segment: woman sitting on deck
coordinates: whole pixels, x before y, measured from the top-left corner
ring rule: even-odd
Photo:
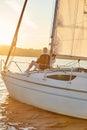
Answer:
[[[29,66],[27,70],[25,71],[28,72],[34,65],[36,70],[37,69],[43,70],[49,68],[50,68],[50,55],[48,54],[48,50],[45,46],[43,49],[43,54],[36,60],[38,61],[32,61]],[[53,54],[53,56],[54,56],[54,55]]]

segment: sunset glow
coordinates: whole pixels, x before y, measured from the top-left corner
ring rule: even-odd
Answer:
[[[43,48],[43,46],[48,46],[49,42],[49,40],[51,33],[51,29],[52,19],[53,9],[55,1],[55,0],[48,0],[42,1],[44,0],[40,0],[34,1],[36,0],[29,0],[27,4],[21,25],[19,33],[18,41],[17,42],[17,46],[27,48]],[[3,0],[5,1],[0,1],[0,44],[10,45],[11,44],[18,21],[20,15],[24,2],[24,0]]]

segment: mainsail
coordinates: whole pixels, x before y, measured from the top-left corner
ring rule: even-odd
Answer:
[[[62,55],[66,57],[80,57],[77,59],[81,59],[83,57],[84,57],[83,59],[87,59],[86,56],[87,58],[87,1],[85,0],[56,0],[56,6],[54,22],[53,30],[52,35],[52,42],[53,52],[57,55]]]

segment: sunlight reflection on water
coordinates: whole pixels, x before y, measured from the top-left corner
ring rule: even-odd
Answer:
[[[0,130],[6,130],[7,128],[7,127],[6,123],[5,123],[7,119],[5,115],[4,117],[3,113],[2,115],[3,111],[5,111],[5,107],[3,107],[3,105],[6,101],[6,100],[8,93],[8,92],[1,78],[1,75],[0,78]]]
[[[25,105],[25,104],[20,103],[15,101],[8,96],[8,92],[0,76],[0,130],[18,130],[20,126],[20,128],[24,128],[24,130],[29,128],[29,130],[33,130],[37,128],[38,127],[39,129],[36,130],[46,130],[45,128],[47,128],[47,130],[53,130],[59,129],[61,130],[65,129],[68,130],[72,129],[75,130],[77,129],[82,130],[86,130],[87,128],[87,121],[79,120],[80,119],[75,119],[65,116],[63,116],[51,113],[41,110],[38,109],[34,107]],[[18,61],[27,61],[27,64],[24,64],[20,66],[23,72],[24,71],[25,71],[28,65],[32,59],[37,59],[35,58],[24,58],[16,57]],[[58,63],[59,65],[64,63],[67,64],[67,62],[65,60],[63,61],[58,60]],[[21,122],[19,118],[19,117],[23,119],[24,118],[25,118],[25,125],[22,119],[22,121]],[[17,67],[14,64],[14,67],[11,66],[11,70],[15,68],[15,71]],[[10,121],[9,123],[8,118],[9,116]],[[35,124],[37,127],[33,127]],[[85,62],[82,62],[82,66],[84,63]],[[87,64],[84,65],[87,67]],[[25,128],[23,127],[24,125],[25,127]],[[23,114],[24,112],[24,116]],[[75,125],[76,123],[76,127]],[[30,124],[30,128],[29,126]],[[18,129],[16,129],[17,127]],[[62,128],[63,126],[63,129]],[[67,129],[66,128],[67,126]]]

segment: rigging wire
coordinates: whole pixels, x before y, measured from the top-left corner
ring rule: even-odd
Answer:
[[[53,22],[52,31],[51,38],[50,51],[50,67],[52,67],[52,59],[53,49],[53,45],[54,37],[53,39],[55,25],[57,12],[58,5],[60,0],[56,0],[55,3],[55,8],[54,13]]]
[[[75,6],[74,15],[75,13],[74,18],[74,23],[75,21],[74,26],[76,26],[76,23],[78,11],[79,0],[77,0]],[[75,31],[76,31],[74,27],[72,37],[73,37],[72,41],[71,54],[72,56],[73,53],[74,43]]]
[[[12,42],[8,55],[4,66],[4,71],[7,67],[7,64],[10,56],[12,52],[12,51],[16,46],[18,35],[19,30],[22,19],[25,9],[26,5],[28,0],[25,0],[22,10],[19,20],[17,26],[14,36]]]
[[[15,54],[16,46],[13,48],[13,52],[11,53],[13,53],[9,62],[7,66],[7,69],[9,67],[13,59]]]

